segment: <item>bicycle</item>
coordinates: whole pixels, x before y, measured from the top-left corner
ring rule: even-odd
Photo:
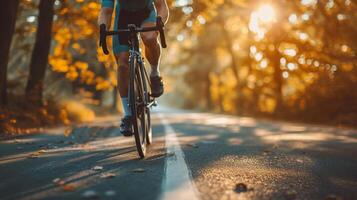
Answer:
[[[104,24],[100,25],[100,45],[105,55],[109,54],[106,41],[107,36],[112,36],[121,33],[129,33],[129,91],[128,97],[129,99],[129,106],[131,110],[135,140],[138,153],[141,158],[145,158],[147,146],[152,143],[152,133],[150,113],[150,108],[157,105],[156,100],[149,94],[148,85],[150,85],[150,81],[144,63],[139,46],[139,42],[138,33],[142,32],[159,31],[162,48],[167,48],[164,32],[164,25],[160,16],[156,18],[156,26],[152,27],[137,27],[133,24],[129,24],[127,29],[122,29],[115,31],[107,31]]]

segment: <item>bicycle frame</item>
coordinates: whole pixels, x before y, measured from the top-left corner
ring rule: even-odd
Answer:
[[[139,42],[138,33],[134,31],[136,29],[135,25],[128,25],[129,30],[131,30],[133,31],[130,31],[129,40],[129,63],[131,59],[136,59],[139,65],[142,69],[138,69],[139,70],[143,70],[145,75],[146,80],[148,81],[150,80],[147,74],[146,68],[145,67],[144,62],[142,58],[141,53],[139,46]],[[149,108],[149,107],[156,106],[156,103],[155,98],[150,98],[150,94],[149,96],[148,94],[149,98],[144,100],[144,105]],[[138,70],[137,69],[133,69],[136,70]]]

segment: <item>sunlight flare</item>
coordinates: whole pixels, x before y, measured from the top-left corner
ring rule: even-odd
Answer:
[[[267,30],[266,26],[276,21],[276,13],[274,9],[271,5],[267,4],[264,4],[256,10],[257,11],[252,12],[249,25],[249,29],[256,34],[257,39],[259,40],[264,38],[267,31]]]
[[[256,13],[257,13],[258,17],[261,22],[266,23],[274,22],[276,17],[275,11],[273,7],[270,5],[266,4],[264,5],[263,5],[258,9]]]

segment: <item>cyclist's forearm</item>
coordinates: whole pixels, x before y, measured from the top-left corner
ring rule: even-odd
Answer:
[[[168,10],[165,10],[161,12],[158,12],[158,16],[161,16],[162,20],[164,23],[165,25],[167,23],[169,18],[169,14]]]
[[[166,0],[156,0],[155,2],[155,6],[157,11],[158,17],[159,15],[162,19],[165,25],[167,23],[169,16],[169,10]]]
[[[111,8],[102,8],[99,15],[98,19],[98,23],[99,25],[101,24],[105,24],[108,29],[110,28],[111,22],[113,11],[113,9]]]

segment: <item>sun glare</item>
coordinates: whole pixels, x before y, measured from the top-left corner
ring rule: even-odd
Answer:
[[[252,32],[256,33],[256,36],[258,40],[264,38],[266,32],[266,28],[265,25],[267,25],[275,21],[276,20],[276,16],[274,8],[270,5],[268,4],[264,4],[257,10],[251,14],[251,20],[250,18],[249,28]]]
[[[257,11],[257,13],[256,11],[258,17],[261,22],[267,23],[275,21],[275,12],[274,8],[270,5],[265,4],[267,5],[262,5]]]

